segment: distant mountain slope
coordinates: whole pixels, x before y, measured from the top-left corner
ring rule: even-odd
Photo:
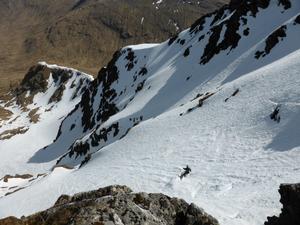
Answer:
[[[54,0],[49,1],[33,0],[0,0],[0,88],[8,88],[10,83],[22,78],[26,70],[32,65],[41,60],[53,63],[58,63],[68,66],[75,67],[95,75],[99,68],[106,64],[114,51],[126,45],[144,42],[157,42],[165,40],[171,35],[187,27],[196,19],[204,14],[215,10],[228,0],[199,1],[164,1],[160,4],[153,0],[87,0],[83,1],[71,0]]]
[[[300,179],[300,118],[300,41],[300,2],[296,0],[244,0],[235,1],[197,20],[186,30],[159,44],[143,44],[124,47],[115,53],[107,66],[102,68],[95,79],[85,83],[74,105],[67,105],[68,101],[58,101],[54,104],[62,108],[61,114],[43,114],[45,123],[29,124],[34,133],[27,132],[0,141],[0,177],[5,176],[8,180],[7,186],[0,186],[3,196],[0,200],[0,217],[26,215],[48,208],[62,194],[71,194],[114,184],[127,184],[135,191],[160,192],[179,197],[203,207],[223,225],[262,225],[268,215],[274,215],[280,212],[277,189],[279,183],[297,183]],[[182,167],[190,165],[191,173],[186,177],[179,179]],[[33,141],[37,136],[39,130],[45,139],[37,144]],[[13,174],[31,174],[33,180],[23,179]],[[9,107],[3,106],[3,117],[10,118]],[[49,103],[49,95],[42,91],[45,101],[34,102],[32,107],[40,102]],[[65,85],[65,93],[73,93],[72,85]],[[6,130],[10,125],[6,121],[1,129]],[[14,185],[14,194],[7,190]],[[38,85],[38,91],[45,85]],[[20,109],[20,103],[13,108]],[[61,82],[54,86],[59,89]],[[56,122],[52,128],[52,119]],[[51,135],[45,134],[50,129]]]

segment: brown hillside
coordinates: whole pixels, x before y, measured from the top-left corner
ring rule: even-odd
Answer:
[[[7,90],[10,84],[21,79],[29,67],[39,61],[46,61],[50,63],[56,63],[77,68],[86,72],[93,74],[110,59],[113,52],[122,46],[146,42],[161,42],[175,33],[187,27],[202,15],[214,10],[229,0],[191,0],[187,1],[181,0],[165,0],[158,6],[154,0],[0,0],[0,91]]]

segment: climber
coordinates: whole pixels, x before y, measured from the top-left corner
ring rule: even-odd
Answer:
[[[279,113],[280,109],[280,105],[278,105],[270,115],[270,118],[275,121],[279,123],[281,118],[280,117]]]
[[[179,177],[181,178],[179,179],[182,179],[188,175],[191,171],[191,169],[188,165],[184,168],[182,169],[185,171],[183,171]]]

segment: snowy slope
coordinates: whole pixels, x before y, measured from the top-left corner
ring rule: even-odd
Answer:
[[[277,188],[280,183],[291,182],[299,182],[300,176],[300,116],[300,41],[300,2],[296,0],[290,1],[264,0],[266,1],[244,1],[224,7],[218,11],[200,19],[187,30],[161,44],[145,44],[127,47],[117,52],[106,68],[101,69],[97,78],[91,83],[83,94],[79,104],[68,107],[64,113],[70,113],[65,117],[54,117],[63,119],[56,138],[51,145],[50,138],[42,144],[26,148],[23,153],[16,149],[23,159],[12,161],[20,169],[25,168],[35,175],[47,171],[46,175],[28,187],[0,199],[0,217],[11,215],[19,216],[47,208],[53,204],[59,195],[94,189],[100,186],[115,184],[127,184],[136,191],[162,192],[172,196],[177,196],[196,203],[218,219],[224,225],[244,225],[263,224],[267,216],[279,213],[280,207]],[[181,181],[178,177],[181,168],[187,164],[193,169],[191,175]],[[1,162],[0,172],[17,173],[15,168],[6,168],[8,164]],[[271,119],[270,115],[278,105],[280,122]],[[66,166],[73,169],[58,167],[52,170],[56,160],[58,165]],[[18,140],[13,136],[10,149],[16,150],[12,143]],[[28,132],[17,137],[28,138]],[[18,200],[18,205],[9,204]],[[31,146],[24,140],[23,145]],[[8,159],[12,159],[14,155],[8,155]]]

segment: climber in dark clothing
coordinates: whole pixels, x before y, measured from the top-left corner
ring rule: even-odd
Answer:
[[[270,115],[270,118],[275,121],[279,123],[281,118],[280,117],[279,113],[280,109],[280,105],[278,105]]]
[[[188,165],[184,168],[182,169],[185,171],[183,171],[179,177],[181,178],[179,179],[182,179],[188,175],[191,171],[191,169]]]

